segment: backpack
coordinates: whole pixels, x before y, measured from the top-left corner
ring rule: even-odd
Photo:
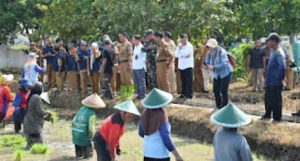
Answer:
[[[227,52],[227,56],[230,64],[234,69],[237,65],[236,60],[234,57],[231,53]]]
[[[231,68],[235,68],[237,65],[236,60],[233,55],[229,52],[226,51],[229,64],[233,67]],[[220,58],[220,56],[222,51],[220,50],[218,54]]]

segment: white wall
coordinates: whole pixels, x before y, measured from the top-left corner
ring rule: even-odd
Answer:
[[[25,63],[27,58],[25,53],[22,51],[11,50],[7,45],[0,45],[0,69],[9,68],[21,68],[23,67]]]

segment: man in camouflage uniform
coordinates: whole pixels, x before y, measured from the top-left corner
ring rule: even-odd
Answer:
[[[156,68],[156,59],[157,49],[157,45],[155,41],[154,32],[152,29],[149,29],[146,33],[147,40],[144,45],[144,47],[142,50],[142,51],[147,53],[146,59],[147,67],[147,78],[146,82],[148,91],[150,91],[154,88],[157,88]]]
[[[155,35],[156,42],[158,46],[158,54],[156,62],[157,72],[157,82],[159,89],[163,90],[167,92],[170,92],[170,88],[169,75],[168,75],[171,63],[173,62],[173,56],[171,53],[171,49],[169,44],[163,41],[163,34],[160,32],[156,32]]]
[[[120,69],[121,89],[121,98],[123,99],[127,97],[128,98],[132,98],[134,94],[134,86],[132,76],[132,57],[133,49],[132,44],[128,41],[127,36],[127,34],[123,32],[122,31],[119,35],[119,39],[120,43],[118,44],[117,45],[119,53],[119,61]]]

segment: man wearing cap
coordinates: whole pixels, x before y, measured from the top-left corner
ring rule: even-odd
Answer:
[[[168,76],[169,69],[170,65],[173,60],[170,47],[167,43],[163,41],[163,34],[160,32],[155,32],[155,36],[156,42],[158,46],[158,51],[156,61],[157,76],[157,80],[158,88],[164,91],[169,92],[170,92],[170,86]]]
[[[23,79],[19,81],[20,85],[20,87],[17,93],[16,94],[13,104],[13,105],[15,108],[15,110],[13,114],[14,120],[15,130],[16,134],[17,132],[18,134],[21,129],[21,125],[23,122],[23,120],[27,111],[27,99],[29,95],[29,88],[33,85],[30,80],[25,79]]]
[[[38,80],[39,73],[45,73],[46,71],[47,66],[47,62],[45,58],[43,62],[43,67],[39,66],[37,63],[37,59],[39,56],[35,53],[29,53],[27,57],[27,62],[25,64],[23,68],[23,78],[31,81],[32,85],[33,84],[39,81]],[[52,68],[52,64],[51,62],[51,66]]]
[[[104,121],[95,134],[93,140],[95,149],[97,153],[97,161],[116,161],[116,155],[121,155],[120,143],[119,143],[121,138],[125,132],[126,130],[126,123],[131,120],[132,120],[134,115],[140,116],[140,113],[131,99],[126,101],[118,104],[113,107],[119,111],[119,112],[116,113],[111,115]]]
[[[123,99],[127,97],[129,98],[133,97],[134,92],[134,88],[132,76],[132,59],[133,49],[132,44],[128,41],[127,36],[128,35],[124,32],[120,32],[122,33],[119,33],[119,40],[121,42],[117,45],[119,53],[120,72],[121,88],[121,98]]]
[[[56,78],[54,77],[56,76],[52,74],[52,65],[55,54],[54,56],[54,49],[52,44],[52,40],[51,37],[46,37],[45,40],[45,46],[43,48],[43,57],[45,61],[46,59],[47,63],[47,67],[45,68],[47,68],[46,72],[47,70],[47,75],[48,89],[51,89],[53,85],[54,86],[52,79]]]
[[[177,91],[176,75],[175,72],[175,57],[176,45],[172,39],[172,33],[170,32],[165,32],[164,37],[164,41],[169,45],[170,49],[170,51],[169,51],[172,56],[172,61],[170,61],[168,75],[168,79],[170,86],[170,92],[171,94],[175,94]]]
[[[265,111],[266,109],[265,115],[262,116],[262,119],[270,119],[271,117],[272,112],[273,114],[273,118],[275,122],[281,121],[282,113],[282,94],[281,94],[283,86],[283,82],[284,78],[286,65],[285,64],[285,55],[284,51],[280,45],[280,40],[281,42],[279,35],[275,33],[273,33],[268,36],[267,40],[267,44],[270,49],[271,49],[271,53],[267,67],[266,78],[265,82],[266,86],[265,99]]]
[[[81,91],[82,92],[86,94],[87,94],[87,90],[88,76],[90,72],[89,65],[90,50],[87,47],[87,42],[83,40],[81,40],[79,44],[80,44],[80,48],[77,51],[77,60],[79,64],[80,81]]]
[[[133,58],[132,66],[133,70],[134,83],[137,91],[138,96],[137,99],[143,99],[145,96],[146,89],[145,78],[146,57],[146,53],[142,51],[143,46],[141,42],[141,38],[140,35],[134,35],[132,40],[134,45]]]
[[[163,109],[171,102],[173,98],[172,94],[163,91],[155,88],[143,99],[142,104],[145,109],[142,114],[138,126],[138,130],[139,134],[144,140],[144,161],[170,161],[170,152],[172,152],[177,161],[183,161],[183,159],[177,150],[172,140],[171,135],[171,128],[166,111]]]
[[[2,75],[3,80],[0,83],[0,123],[2,122],[5,117],[7,109],[9,105],[13,100],[13,96],[12,96],[10,88],[9,89],[8,84],[13,80],[14,76],[12,75]]]
[[[217,131],[214,137],[213,142],[215,152],[214,153],[214,160],[217,161],[253,161],[252,156],[250,148],[245,137],[238,133],[238,128],[245,126],[251,123],[251,118],[246,114],[234,105],[229,103],[228,105],[213,114],[210,118],[213,123],[224,128]]]
[[[218,43],[216,39],[210,38],[207,42],[206,46],[209,47],[209,52],[206,57],[205,63],[207,64],[208,69],[210,69],[213,73],[213,90],[215,98],[216,106],[216,108],[221,108],[227,105],[228,103],[228,93],[231,76],[233,69],[229,62],[227,54],[227,51],[218,45]]]
[[[180,98],[187,99],[192,99],[193,95],[193,78],[194,58],[194,50],[192,45],[189,41],[188,43],[188,35],[184,33],[180,35],[180,43],[181,45],[176,48],[175,57],[179,58],[178,59],[178,67],[180,71],[181,80],[182,84],[182,89]]]
[[[146,31],[146,34],[147,40],[144,45],[143,51],[147,53],[146,59],[147,71],[147,81],[146,79],[147,85],[147,90],[150,91],[154,88],[158,87],[157,86],[157,80],[156,75],[157,77],[156,70],[156,61],[157,49],[157,45],[155,40],[154,31],[151,29],[150,29]]]
[[[72,123],[72,136],[73,144],[75,144],[75,149],[76,157],[78,158],[80,157],[87,158],[91,157],[93,152],[92,149],[92,145],[91,141],[95,132],[95,122],[96,116],[95,109],[103,108],[106,106],[102,99],[101,100],[100,96],[95,93],[81,101],[83,106],[82,106],[75,116]]]

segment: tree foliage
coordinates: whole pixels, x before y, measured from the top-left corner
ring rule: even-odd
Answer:
[[[12,40],[17,32],[28,34],[31,32],[29,31],[35,30],[39,28],[39,21],[43,16],[44,11],[46,11],[49,4],[48,0],[1,0],[0,3],[0,43],[4,43],[8,41],[8,40]]]
[[[171,31],[174,35],[174,40],[182,32],[188,33],[192,42],[198,42],[209,36],[214,36],[221,42],[229,42],[243,38],[256,38],[265,36],[270,32],[275,31],[282,35],[293,35],[299,32],[300,15],[297,13],[300,9],[300,0],[211,0],[121,0],[58,0],[2,0],[0,3],[0,41],[4,42],[13,34],[17,32],[27,33],[31,30],[35,30],[31,36],[34,40],[46,35],[57,36],[62,36],[65,40],[80,39],[85,39],[90,41],[94,41],[104,34],[110,34],[115,40],[117,37],[117,33],[124,30],[130,34],[139,34],[143,35],[145,30],[149,28],[162,31]]]

